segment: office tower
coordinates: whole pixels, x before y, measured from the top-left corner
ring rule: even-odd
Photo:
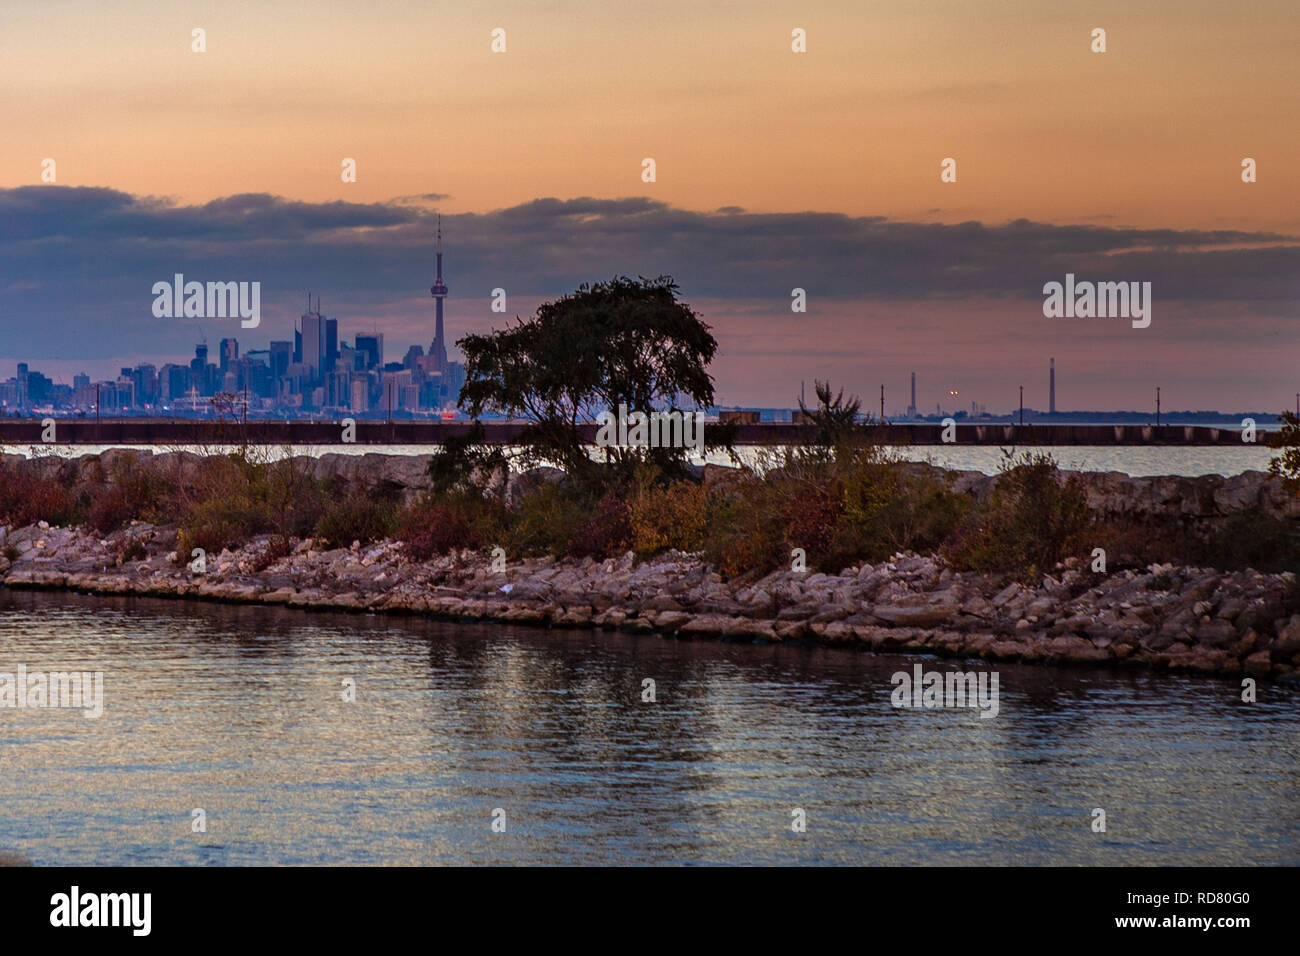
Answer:
[[[325,319],[325,354],[323,367],[325,371],[333,371],[339,355],[338,338],[338,319]]]
[[[161,399],[164,403],[175,402],[183,398],[189,387],[189,369],[184,366],[169,363],[164,366],[160,375]]]
[[[337,369],[350,372],[365,371],[364,362],[369,356],[346,344],[341,344],[340,349],[340,355]]]
[[[115,383],[117,394],[117,404],[124,409],[133,407],[137,404],[135,392],[135,385],[130,368],[122,368]]]
[[[157,370],[153,364],[143,363],[136,366],[130,373],[134,386],[135,403],[140,407],[151,406],[158,402],[159,394],[159,384]]]
[[[310,368],[312,377],[318,376],[324,368],[327,343],[327,335],[324,317],[320,314],[318,298],[316,308],[312,309],[310,293],[308,299],[308,309],[301,317],[302,354],[300,360],[302,364]]]
[[[270,366],[273,378],[277,380],[285,375],[289,366],[295,360],[293,356],[294,350],[294,343],[286,340],[272,340],[270,344]]]
[[[382,371],[383,363],[383,333],[378,333],[366,335],[358,334],[355,338],[355,349],[359,352],[363,352],[367,354],[365,369],[376,368]]]
[[[220,340],[219,351],[219,367],[220,371],[223,375],[230,370],[233,365],[237,363],[238,359],[238,344],[236,339],[230,338],[224,338]]]
[[[351,383],[351,401],[350,410],[354,413],[363,413],[368,411],[369,407],[367,389],[367,384],[364,379],[358,378],[354,378]]]

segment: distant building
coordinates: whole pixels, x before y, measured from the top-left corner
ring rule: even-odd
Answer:
[[[142,408],[151,408],[159,403],[159,382],[155,365],[143,363],[132,369],[130,375],[133,382],[135,402],[136,406]]]
[[[163,366],[159,376],[160,382],[160,400],[164,405],[175,402],[181,399],[189,388],[190,370],[185,366],[170,363]]]
[[[313,310],[308,295],[308,310],[301,315],[301,363],[309,368],[313,379],[319,375],[325,367],[327,340],[326,320],[319,311],[319,305]]]
[[[238,360],[239,353],[237,340],[232,338],[222,338],[219,344],[219,371],[224,375]]]
[[[368,369],[373,368],[383,370],[383,332],[366,335],[358,334],[355,338],[355,347],[356,351],[365,353],[367,357],[364,368]]]
[[[339,356],[338,319],[325,319],[325,344],[323,370],[328,371],[333,369]]]
[[[270,366],[273,378],[277,380],[285,374],[290,364],[294,361],[294,344],[289,341],[270,341]]]

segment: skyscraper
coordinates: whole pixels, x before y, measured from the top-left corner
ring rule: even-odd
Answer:
[[[449,291],[443,279],[442,270],[441,227],[439,214],[438,220],[436,252],[436,280],[430,291],[436,302],[436,316],[435,337],[429,352],[434,362],[434,370],[440,373],[446,372],[447,366],[447,354],[444,337],[444,329],[443,302]]]
[[[324,371],[330,372],[334,371],[336,362],[339,357],[338,336],[338,319],[327,319],[325,321],[325,342]]]
[[[327,345],[327,332],[325,320],[320,311],[318,298],[316,308],[312,308],[310,293],[308,299],[308,310],[302,314],[302,329],[301,362],[310,368],[313,379],[324,370]]]
[[[277,380],[285,375],[290,364],[294,361],[294,343],[286,340],[271,340],[270,345],[270,361],[272,377]]]
[[[383,333],[374,333],[370,334],[356,334],[355,339],[355,351],[366,353],[367,357],[365,367],[369,369],[373,368],[382,370],[383,364]]]

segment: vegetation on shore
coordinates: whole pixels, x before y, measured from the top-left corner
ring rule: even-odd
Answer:
[[[678,300],[671,278],[633,280],[617,277],[543,306],[533,318],[501,331],[460,341],[468,362],[462,405],[475,415],[491,410],[531,421],[515,458],[470,436],[447,442],[429,465],[429,490],[416,502],[403,503],[396,489],[350,487],[336,480],[321,481],[291,458],[274,459],[248,446],[233,454],[207,456],[181,474],[163,475],[120,457],[94,482],[73,487],[10,464],[0,472],[0,526],[85,524],[104,535],[134,519],[179,527],[177,550],[182,561],[197,547],[213,553],[270,533],[267,564],[289,551],[290,539],[311,537],[335,546],[397,537],[415,560],[456,550],[501,547],[510,555],[647,556],[673,549],[699,553],[724,575],[763,573],[803,560],[808,568],[832,571],[906,551],[939,555],[951,568],[1033,581],[1070,556],[1089,562],[1096,548],[1105,549],[1109,569],[1170,563],[1223,569],[1300,570],[1300,540],[1292,523],[1255,510],[1228,516],[1208,537],[1190,523],[1112,521],[1090,511],[1077,477],[1065,477],[1051,457],[1006,454],[1000,480],[982,501],[954,489],[944,473],[907,464],[875,439],[875,424],[861,420],[859,400],[816,382],[817,406],[806,409],[803,444],[764,455],[756,465],[724,469],[694,469],[681,447],[620,447],[592,456],[578,430],[596,409],[618,406],[642,412],[713,402],[713,385],[706,369],[717,347],[706,324]],[[1286,412],[1273,468],[1292,493],[1300,492],[1300,420]],[[726,426],[711,426],[714,447],[730,447]],[[520,470],[542,462],[560,462],[565,470]]]
[[[73,485],[45,479],[14,462],[0,469],[0,525],[85,525],[104,535],[134,520],[179,527],[177,550],[184,557],[195,547],[213,554],[270,533],[267,564],[289,551],[291,539],[310,537],[333,547],[396,537],[414,561],[465,548],[503,547],[511,556],[540,555],[611,558],[631,550],[643,557],[673,549],[698,553],[728,577],[791,566],[795,549],[802,549],[808,569],[834,571],[863,562],[879,562],[898,552],[937,553],[955,570],[977,570],[1031,582],[1071,555],[1089,563],[1094,548],[1105,548],[1110,569],[1161,563],[1225,569],[1300,570],[1300,547],[1293,523],[1251,510],[1224,517],[1208,537],[1186,522],[1137,523],[1105,519],[1089,510],[1077,476],[1065,476],[1049,457],[1006,456],[1001,477],[983,501],[952,488],[950,475],[904,462],[872,440],[870,424],[839,432],[828,445],[816,442],[817,408],[809,444],[768,454],[756,465],[682,476],[642,463],[630,471],[576,478],[546,469],[511,476],[506,463],[492,458],[457,472],[442,455],[432,461],[430,489],[416,501],[403,503],[396,489],[350,487],[336,479],[318,480],[297,461],[259,456],[254,449],[196,459],[185,472],[164,477],[128,456],[114,457],[97,480]]]

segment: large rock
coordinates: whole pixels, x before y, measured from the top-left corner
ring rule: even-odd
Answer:
[[[1300,653],[1300,613],[1292,616],[1287,624],[1280,628],[1278,633],[1272,642],[1271,648],[1276,657],[1286,660]]]
[[[870,612],[873,616],[896,626],[933,627],[946,621],[957,613],[958,608],[956,604],[943,603],[923,606],[879,606],[872,608]]]

